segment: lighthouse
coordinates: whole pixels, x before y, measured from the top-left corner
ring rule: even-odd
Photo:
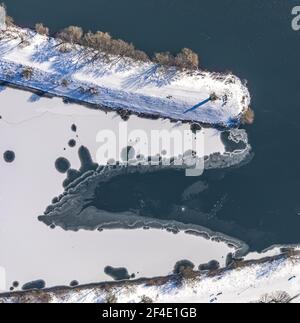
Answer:
[[[0,4],[0,31],[5,30],[6,28],[6,22],[5,24],[6,18],[6,10],[4,6]]]

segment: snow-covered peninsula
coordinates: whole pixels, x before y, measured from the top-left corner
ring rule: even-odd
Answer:
[[[174,120],[194,121],[215,126],[230,126],[239,124],[243,115],[250,108],[250,95],[246,86],[240,79],[232,74],[221,74],[197,70],[192,71],[184,70],[179,70],[175,67],[164,67],[156,63],[137,61],[127,57],[101,55],[95,50],[75,44],[63,47],[59,39],[49,37],[41,35],[30,29],[23,29],[13,25],[0,32],[0,80],[21,86],[46,92],[50,94],[86,103],[98,108],[121,109],[140,115],[165,117]],[[204,100],[214,98],[202,107],[185,113],[189,109]]]

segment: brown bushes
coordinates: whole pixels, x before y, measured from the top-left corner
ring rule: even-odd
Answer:
[[[58,38],[62,40],[63,42],[67,42],[73,44],[77,44],[81,43],[83,35],[83,31],[81,27],[73,26],[69,26],[61,31],[58,35]]]
[[[185,69],[197,69],[199,65],[199,59],[197,54],[192,51],[192,50],[187,48],[183,48],[179,54],[178,53],[175,59],[175,65],[180,68]]]
[[[98,50],[106,51],[109,50],[110,45],[111,41],[111,36],[107,33],[106,33],[98,31],[95,33],[89,32],[84,35],[82,40],[81,43],[82,45]]]
[[[81,27],[73,26],[69,26],[58,33],[57,37],[66,43],[83,45],[83,46],[91,48],[105,54],[124,57],[129,57],[139,61],[147,62],[150,61],[149,56],[144,52],[135,48],[133,44],[120,39],[113,39],[109,33],[100,31],[93,33],[91,31],[84,33]],[[153,61],[163,66],[175,66],[180,69],[185,69],[194,70],[198,68],[199,64],[199,58],[197,54],[190,49],[184,48],[175,56],[168,52],[156,53],[154,56]]]
[[[6,16],[5,21],[7,27],[10,27],[14,25],[14,21],[13,17],[9,16]]]
[[[253,124],[255,118],[255,114],[253,110],[249,107],[248,108],[245,112],[244,112],[242,116],[241,121],[244,124]]]
[[[145,52],[135,49],[134,45],[126,42],[120,39],[114,39],[109,35],[111,34],[99,31],[98,31],[95,33],[89,32],[84,35],[81,44],[83,45],[105,53],[117,56],[126,57],[130,57],[137,60],[142,61],[149,61],[149,58]]]
[[[163,66],[171,66],[175,65],[175,57],[171,54],[168,52],[162,52],[158,53],[155,53],[153,61]]]
[[[88,32],[84,34],[82,28],[74,26],[70,26],[61,31],[57,36],[60,39],[64,42],[73,44],[77,44],[85,46],[101,52],[107,54],[124,57],[130,57],[137,60],[142,61],[149,61],[147,54],[142,51],[138,50],[130,43],[128,43],[120,39],[113,39],[109,33],[98,31],[96,33]]]
[[[35,25],[35,29],[38,34],[48,36],[49,34],[49,28],[44,26],[42,23],[38,23]]]
[[[199,59],[198,55],[191,50],[192,49],[185,48],[181,50],[182,51],[175,56],[174,56],[168,52],[156,53],[154,57],[154,61],[159,64],[163,66],[175,66],[179,68],[180,69],[187,69],[194,70],[198,68],[199,64]]]

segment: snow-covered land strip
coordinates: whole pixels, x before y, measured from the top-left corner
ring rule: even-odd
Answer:
[[[175,67],[166,69],[156,64],[137,62],[127,58],[114,57],[104,58],[87,48],[76,45],[68,52],[60,52],[59,47],[59,40],[40,35],[31,30],[14,27],[10,27],[5,31],[1,31],[0,44],[0,79],[11,83],[44,91],[53,94],[89,103],[99,107],[105,107],[113,109],[125,109],[134,113],[165,117],[176,120],[195,121],[213,125],[230,126],[234,124],[238,124],[242,115],[250,105],[250,95],[247,88],[240,79],[232,74],[220,74],[201,71],[189,72],[178,71]],[[217,100],[213,100],[200,108],[185,114],[184,111],[213,95],[217,96]],[[33,68],[29,74],[28,67]],[[27,74],[23,73],[27,68]]]
[[[115,302],[126,303],[151,302],[160,303],[164,302],[173,303],[247,303],[251,302],[266,303],[300,303],[300,263],[299,252],[291,251],[280,255],[259,260],[244,262],[235,262],[230,267],[212,272],[196,272],[189,270],[185,271],[181,274],[164,277],[124,282],[110,283],[78,287],[73,289],[67,288],[58,288],[50,290],[8,294],[0,296],[0,302],[37,302],[68,303],[75,302],[84,303]]]

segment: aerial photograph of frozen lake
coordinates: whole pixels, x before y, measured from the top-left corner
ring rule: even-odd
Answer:
[[[300,297],[300,169],[297,139],[300,123],[298,88],[300,77],[298,60],[300,56],[300,1],[266,0],[79,0],[25,1],[6,0],[0,8],[0,303],[103,303],[102,318],[139,319],[138,314],[130,304],[160,304],[161,312],[148,312],[151,318],[199,317],[196,303],[300,303]],[[123,311],[113,307],[114,302],[126,304]],[[162,305],[172,303],[169,313]]]

